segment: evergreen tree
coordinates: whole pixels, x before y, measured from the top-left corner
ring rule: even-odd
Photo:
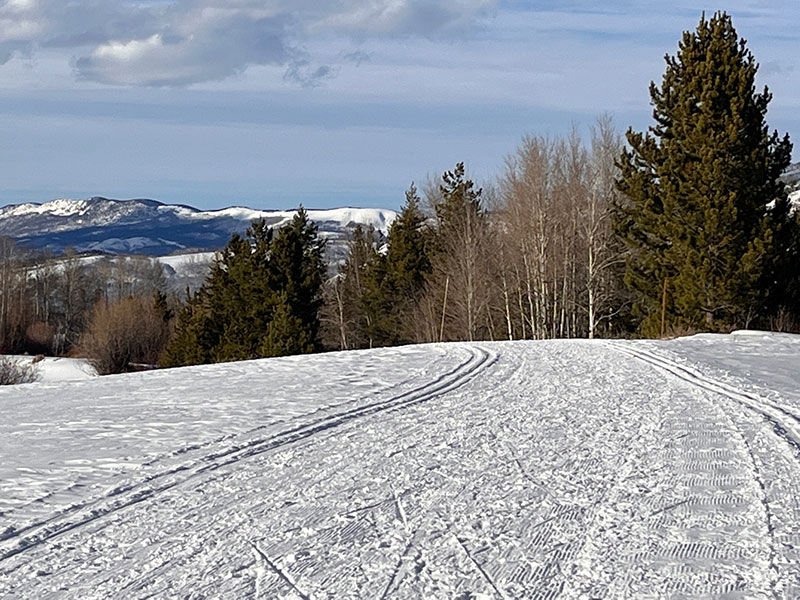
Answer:
[[[372,303],[373,297],[368,295],[373,293],[375,281],[374,265],[383,260],[377,249],[378,242],[376,234],[372,227],[365,229],[360,225],[356,225],[349,242],[347,256],[336,277],[329,284],[329,301],[333,306],[329,307],[333,314],[339,349],[351,349],[373,347],[375,331],[373,324],[375,319],[380,317],[381,310],[378,305]]]
[[[430,252],[429,248],[431,239],[416,187],[412,183],[405,197],[405,202],[398,216],[389,227],[385,244],[379,251],[375,231],[355,227],[347,258],[336,280],[330,283],[328,293],[329,339],[335,337],[337,347],[357,348],[394,345],[414,342],[418,338],[414,312],[427,284],[427,279],[431,272]]]
[[[482,204],[483,189],[475,188],[474,182],[467,178],[464,163],[460,162],[454,170],[443,173],[439,190],[439,198],[434,204],[438,225],[432,246],[433,251],[431,259],[433,276],[429,292],[434,298],[432,304],[441,306],[442,322],[439,331],[441,340],[463,340],[472,341],[487,334],[486,321],[490,287],[487,256],[488,219]]]
[[[175,329],[161,359],[161,367],[176,367],[187,365],[205,364],[212,362],[211,351],[214,341],[209,334],[212,330],[212,323],[207,308],[206,293],[203,287],[191,295],[187,288],[187,300],[178,315]]]
[[[269,263],[268,278],[270,289],[285,295],[284,299],[278,299],[277,303],[286,305],[288,313],[297,319],[306,339],[311,341],[304,346],[306,352],[320,350],[318,313],[322,302],[322,285],[325,279],[326,267],[323,259],[324,249],[324,242],[318,238],[318,227],[308,219],[308,213],[301,207],[290,223],[280,229],[272,245]]]
[[[372,307],[373,319],[375,323],[374,335],[379,345],[395,345],[414,341],[412,320],[414,309],[424,291],[431,268],[429,247],[430,237],[425,227],[425,218],[420,208],[420,199],[413,182],[405,195],[405,202],[398,216],[389,228],[386,253],[372,262],[367,281],[368,292],[367,301]]]
[[[216,258],[203,286],[189,297],[179,316],[174,336],[166,350],[162,365],[171,366],[249,359],[318,350],[318,312],[325,267],[323,260],[324,244],[318,239],[316,226],[308,220],[307,213],[301,208],[297,215],[275,235],[263,220],[253,222],[245,237],[235,234]]]
[[[405,196],[405,202],[398,217],[391,225],[388,234],[386,258],[387,268],[387,275],[397,301],[401,303],[416,301],[423,289],[431,269],[429,250],[430,238],[425,227],[425,218],[420,207],[420,200],[416,187],[412,183]]]
[[[311,353],[317,350],[317,341],[312,330],[305,325],[301,319],[294,314],[289,302],[287,293],[284,291],[279,294],[272,319],[269,324],[266,336],[263,340],[260,352],[261,356],[281,356]]]
[[[765,314],[780,285],[782,250],[791,238],[787,196],[779,177],[791,159],[790,139],[769,132],[764,119],[772,96],[767,89],[756,94],[755,78],[758,67],[744,40],[739,39],[727,13],[717,13],[709,21],[703,16],[696,31],[684,33],[676,57],[666,56],[667,67],[660,88],[652,82],[650,92],[655,123],[647,133],[627,132],[628,148],[620,158],[618,187],[626,199],[617,208],[615,229],[631,251],[625,281],[636,294],[642,333],[653,334],[660,330],[662,300],[666,297],[667,325],[719,330],[744,325]]]
[[[473,227],[474,222],[478,221],[484,214],[482,206],[482,188],[476,189],[472,180],[466,178],[465,164],[459,161],[453,171],[448,171],[442,174],[442,182],[439,187],[440,199],[436,202],[434,207],[439,224],[440,233],[445,233],[449,230],[453,230]]]

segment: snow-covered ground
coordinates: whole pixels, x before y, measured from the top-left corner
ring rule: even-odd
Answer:
[[[792,206],[794,210],[800,210],[800,189],[789,194],[789,199]]]
[[[670,342],[568,341],[433,345],[277,359],[98,378],[87,382],[0,387],[0,598],[380,598],[796,597],[800,588],[800,336],[742,333],[730,336],[698,336]]]
[[[34,357],[25,355],[4,355],[5,357],[16,361],[23,365],[34,365],[38,382],[45,383],[55,383],[88,379],[99,376],[96,370],[86,359],[80,359],[53,357],[48,357],[38,360]]]

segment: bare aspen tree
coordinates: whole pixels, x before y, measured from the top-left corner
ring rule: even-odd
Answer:
[[[437,190],[428,192],[429,200],[436,213],[437,227],[435,239],[436,250],[431,260],[433,273],[427,294],[438,300],[441,338],[447,341],[472,341],[488,337],[491,327],[487,308],[492,290],[488,256],[489,221],[482,203],[482,190],[474,188],[474,183],[466,177],[464,164],[459,162],[454,170],[444,173]]]
[[[621,262],[621,249],[615,246],[610,222],[612,208],[616,192],[615,181],[617,170],[614,161],[621,151],[621,140],[609,116],[600,117],[592,129],[590,162],[589,187],[586,201],[583,206],[581,234],[586,248],[586,307],[588,322],[588,338],[595,338],[598,322],[613,316],[621,303],[618,284],[610,270]]]
[[[619,285],[613,269],[619,263],[619,249],[615,246],[610,227],[610,211],[614,193],[615,157],[619,150],[619,139],[608,118],[602,118],[592,131],[592,142],[587,148],[575,129],[565,140],[525,137],[515,154],[507,158],[505,170],[499,181],[501,200],[493,215],[496,230],[503,238],[503,254],[509,256],[500,273],[504,314],[510,319],[510,297],[515,299],[515,325],[522,337],[596,337],[599,324],[612,318],[618,311]]]
[[[323,304],[320,310],[321,333],[323,345],[328,348],[335,348],[339,350],[349,350],[348,339],[348,330],[352,325],[346,314],[346,304],[347,300],[345,296],[346,282],[344,276],[340,273],[326,281],[323,287]]]

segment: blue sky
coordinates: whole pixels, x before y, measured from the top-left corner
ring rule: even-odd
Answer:
[[[800,139],[800,4],[797,0],[757,1],[732,0],[722,7],[685,1],[587,1],[397,0],[0,0],[0,204],[99,195],[120,198],[146,197],[209,208],[238,204],[261,208],[356,206],[398,207],[411,180],[419,182],[464,160],[476,180],[491,181],[524,134],[562,135],[574,125],[586,128],[602,113],[610,113],[618,127],[644,129],[650,122],[648,84],[663,74],[665,53],[674,53],[682,31],[696,27],[702,11],[726,10],[761,65],[760,80],[775,94],[768,117],[770,126]]]

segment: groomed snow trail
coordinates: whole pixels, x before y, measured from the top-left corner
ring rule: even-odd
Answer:
[[[0,598],[385,598],[792,597],[800,592],[800,413],[791,396],[759,384],[748,387],[677,347],[628,342],[559,341],[439,345],[263,361],[106,378],[56,387],[43,385],[0,391],[0,512]]]

